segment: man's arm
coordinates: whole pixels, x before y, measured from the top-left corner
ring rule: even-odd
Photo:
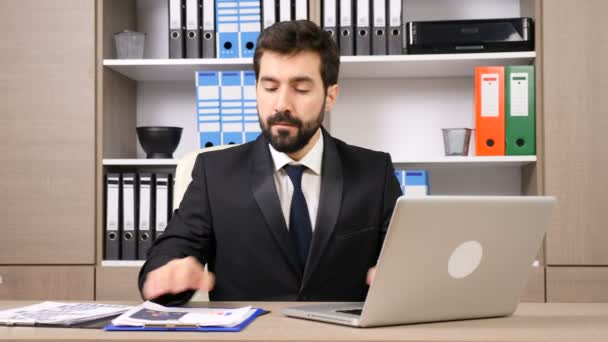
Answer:
[[[385,177],[383,203],[382,230],[378,248],[379,251],[382,247],[394,208],[396,202],[398,198],[402,193],[400,185],[394,173],[394,167],[390,155],[386,153]],[[366,283],[370,285],[375,275],[376,266],[372,266],[368,271],[366,279]]]
[[[185,193],[179,208],[172,217],[164,233],[156,241],[148,253],[147,260],[140,271],[138,285],[143,298],[148,299],[144,292],[144,286],[151,272],[155,290],[155,302],[166,305],[178,305],[187,302],[192,296],[197,286],[192,286],[187,283],[197,283],[195,278],[201,276],[199,271],[207,262],[213,254],[215,246],[208,197],[205,171],[203,166],[204,160],[204,154],[200,154],[197,158],[192,173],[192,180]],[[182,277],[175,282],[175,278],[167,274],[178,274]],[[197,262],[178,262],[177,258],[185,261],[187,257],[192,257],[187,260]],[[147,286],[148,294],[151,286]]]

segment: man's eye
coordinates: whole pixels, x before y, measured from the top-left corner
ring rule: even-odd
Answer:
[[[309,90],[307,89],[300,89],[296,88],[295,91],[298,93],[304,94],[309,92]]]
[[[264,87],[265,91],[269,92],[273,92],[277,90],[277,88],[275,87],[265,87],[265,89]]]

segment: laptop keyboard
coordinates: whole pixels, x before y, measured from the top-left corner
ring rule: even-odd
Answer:
[[[360,316],[362,312],[362,309],[351,309],[349,310],[337,310],[336,312],[340,313],[344,313],[354,315]]]

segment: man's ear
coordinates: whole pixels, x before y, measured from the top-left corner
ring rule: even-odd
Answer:
[[[331,112],[332,109],[336,101],[339,94],[339,84],[335,84],[328,87],[327,90],[325,105],[324,111],[327,112]]]

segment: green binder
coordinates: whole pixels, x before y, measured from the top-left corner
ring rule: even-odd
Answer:
[[[507,66],[505,70],[505,119],[506,155],[536,155],[536,124],[535,79],[534,66],[527,65],[525,66]]]

